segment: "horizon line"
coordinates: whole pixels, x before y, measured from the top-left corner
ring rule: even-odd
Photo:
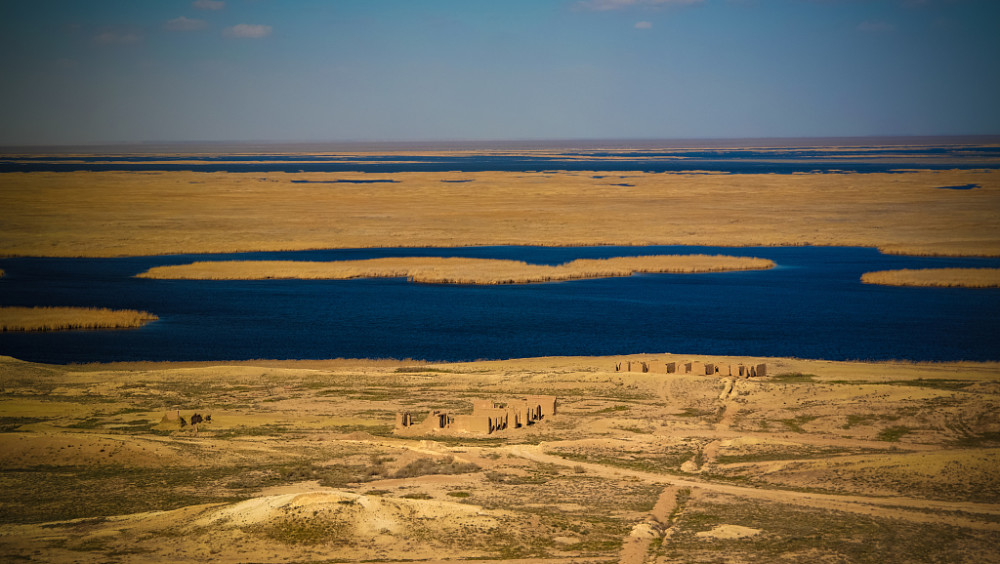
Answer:
[[[369,150],[398,148],[419,148],[427,150],[445,150],[449,148],[523,150],[582,148],[592,149],[657,148],[745,148],[766,146],[785,147],[864,145],[968,145],[1000,144],[1000,134],[895,135],[725,137],[557,138],[545,139],[537,138],[389,140],[245,140],[132,141],[49,144],[0,144],[0,153],[17,153],[110,152],[130,149],[134,152],[173,152],[183,148],[188,152],[234,152],[238,149],[270,147],[276,149],[283,147],[312,148],[330,150]]]

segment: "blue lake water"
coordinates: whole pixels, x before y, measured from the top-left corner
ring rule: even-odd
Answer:
[[[22,154],[0,155],[0,172],[65,171],[169,171],[186,170],[206,172],[356,172],[379,173],[465,171],[616,171],[677,172],[696,170],[730,173],[762,173],[785,174],[814,172],[835,173],[895,172],[910,169],[941,170],[945,169],[996,168],[1000,165],[1000,146],[992,144],[953,144],[888,147],[862,145],[849,147],[827,146],[760,148],[650,149],[652,142],[638,142],[645,150],[620,149],[615,151],[566,149],[554,144],[542,152],[523,151],[438,154],[431,150],[408,153],[356,154],[331,154],[315,150],[302,154],[254,150],[247,154],[187,153],[184,145],[165,147],[162,153],[132,154],[136,147],[124,146],[107,154],[30,155]]]
[[[812,247],[738,248],[656,246],[561,248],[527,247],[483,247],[444,249],[369,249],[94,259],[0,258],[0,305],[80,306],[141,309],[158,314],[161,320],[136,330],[35,333],[0,333],[0,353],[32,361],[59,363],[128,360],[316,359],[342,357],[378,357],[457,361],[555,355],[601,355],[665,352],[725,355],[786,356],[833,359],[1000,360],[1000,289],[899,288],[860,284],[861,273],[880,269],[950,267],[1000,267],[1000,259],[903,257],[884,255],[873,249]],[[398,278],[333,281],[176,281],[136,279],[132,276],[154,266],[204,260],[264,259],[337,260],[398,256],[454,256],[513,259],[552,265],[579,258],[686,253],[729,254],[773,259],[779,267],[766,271],[681,275],[650,275],[529,285],[479,286],[414,284]]]

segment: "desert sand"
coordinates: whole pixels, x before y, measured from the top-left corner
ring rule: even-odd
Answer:
[[[0,358],[0,508],[0,553],[3,559],[55,562],[153,562],[488,561],[503,559],[526,562],[994,561],[1000,552],[1000,436],[1000,363],[867,363],[663,354],[622,357],[541,358],[442,364],[395,361],[324,361],[48,366]],[[550,394],[558,397],[558,413],[527,428],[505,430],[493,435],[447,434],[405,437],[393,433],[394,414],[404,410],[418,417],[435,408],[469,414],[474,400],[508,398],[526,394]],[[617,365],[688,360],[767,365],[767,377],[757,378],[615,371]],[[196,412],[212,421],[183,426]]]
[[[836,245],[875,247],[895,254],[1000,256],[1000,214],[996,213],[1000,191],[1000,170],[926,170],[870,174],[719,174],[620,172],[503,172],[383,173],[34,172],[0,174],[0,204],[4,220],[0,225],[0,256],[108,256],[376,247],[434,247],[500,245],[702,245],[725,246]],[[976,190],[943,190],[941,186],[978,185]],[[367,184],[335,183],[340,180],[393,182]]]
[[[958,287],[979,288],[1000,287],[1000,269],[990,268],[954,268],[950,269],[910,269],[892,270],[871,272],[863,274],[861,279],[863,283],[902,286],[947,287]]]
[[[660,255],[601,259],[579,259],[555,266],[530,264],[521,261],[448,257],[399,257],[363,260],[322,262],[306,261],[219,261],[155,267],[137,275],[142,278],[165,279],[210,279],[214,280],[293,279],[407,278],[413,282],[444,284],[518,284],[629,276],[636,273],[698,273],[766,269],[775,267],[774,262],[766,259],[717,255]]]

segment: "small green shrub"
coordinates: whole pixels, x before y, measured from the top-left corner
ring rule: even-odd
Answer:
[[[456,462],[453,457],[449,456],[443,459],[431,458],[422,458],[409,463],[395,472],[393,478],[405,478],[435,474],[459,474],[473,472],[480,470],[479,466],[473,463]]]
[[[911,432],[913,430],[908,427],[904,426],[893,426],[882,430],[878,435],[879,440],[890,442],[897,442],[903,436]]]
[[[783,383],[801,383],[814,382],[815,375],[811,374],[797,373],[784,373],[775,375],[770,379],[773,381]]]

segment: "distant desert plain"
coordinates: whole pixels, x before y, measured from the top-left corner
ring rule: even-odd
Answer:
[[[677,351],[604,357],[552,357],[448,363],[401,359],[270,360],[231,361],[219,350],[219,361],[51,365],[0,358],[0,560],[14,562],[657,562],[1000,562],[1000,362],[874,362],[713,356],[711,351]],[[893,254],[1000,257],[1000,171],[986,168],[859,174],[744,174],[575,171],[336,173],[137,171],[0,173],[0,256],[89,257],[376,247],[655,245],[767,246],[788,245],[868,246]],[[526,283],[559,279],[520,264],[449,263],[448,275],[422,280],[442,263],[410,260],[394,264],[304,265],[233,263],[210,272],[190,263],[143,276],[209,278],[407,276],[430,283]],[[678,266],[676,256],[561,268],[565,279],[637,272],[704,272],[772,267],[771,262],[720,256]],[[478,402],[498,407],[554,396],[555,411],[484,433],[429,424],[469,416]],[[0,308],[4,330],[75,329],[95,312]],[[996,271],[876,275],[866,282],[992,287],[998,284]],[[155,320],[155,312],[102,312],[111,328],[123,314],[139,325]]]

